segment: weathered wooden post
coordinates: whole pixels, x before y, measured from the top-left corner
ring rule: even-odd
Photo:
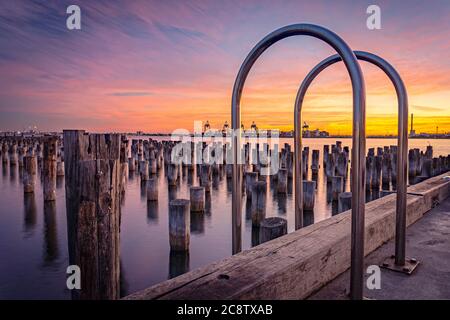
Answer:
[[[304,180],[302,181],[303,185],[303,209],[306,211],[314,211],[315,199],[316,181],[310,181]]]
[[[43,159],[43,185],[44,201],[56,201],[56,179],[57,169],[56,165],[57,159],[56,160],[57,146],[57,137],[53,136],[48,136],[44,138]]]
[[[211,165],[207,164],[203,164],[199,167],[201,168],[200,177],[200,185],[205,188],[205,192],[208,193],[211,191],[211,184],[212,176]]]
[[[287,220],[279,217],[271,217],[263,220],[260,225],[259,236],[259,242],[260,244],[274,239],[287,234]]]
[[[371,181],[373,168],[373,161],[371,156],[367,156],[366,159],[366,165],[365,163],[366,168],[365,183],[365,187],[366,191],[370,190],[371,185]]]
[[[426,150],[425,155],[426,159],[430,159],[430,161],[433,157],[433,147],[430,145],[426,147]]]
[[[150,157],[149,162],[149,170],[150,174],[152,174],[153,175],[157,173],[157,162],[156,158],[152,157]]]
[[[338,201],[338,195],[344,191],[343,178],[340,176],[333,176],[332,179],[332,197],[333,201]]]
[[[148,181],[149,177],[148,161],[146,160],[141,160],[139,166],[141,182],[143,182]]]
[[[408,155],[408,169],[409,176],[410,178],[414,178],[416,174],[417,168],[416,155],[414,149],[410,149]]]
[[[15,166],[17,163],[17,146],[14,140],[10,145],[9,148],[9,160],[10,166]]]
[[[287,194],[287,188],[288,174],[286,169],[282,168],[278,170],[277,189],[277,193],[282,194]]]
[[[188,251],[190,242],[190,201],[185,199],[176,199],[169,202],[169,240],[171,251]]]
[[[390,180],[390,169],[391,163],[390,165],[391,160],[391,156],[389,153],[385,152],[384,153],[382,157],[382,164],[381,168],[382,174],[382,185],[385,186],[389,186]]]
[[[341,152],[335,155],[337,155],[337,161],[336,172],[338,176],[342,176],[344,179],[347,175],[347,159],[345,153]]]
[[[311,167],[312,175],[314,176],[318,175],[319,167],[319,150],[312,150],[312,160]]]
[[[328,154],[327,158],[326,156],[326,161],[325,170],[327,181],[330,182],[332,178],[335,174],[335,167],[334,158],[332,154]]]
[[[19,145],[18,149],[17,147],[18,164],[19,168],[23,168],[23,160],[25,153],[23,145]]]
[[[327,168],[326,167],[328,160],[329,152],[329,148],[330,146],[328,145],[324,145],[323,148],[323,168]]]
[[[352,205],[352,193],[350,192],[343,192],[339,194],[338,199],[338,212],[340,213],[351,209]]]
[[[303,179],[306,179],[308,175],[309,153],[309,148],[305,147],[303,151],[302,152],[302,175]],[[290,177],[292,177],[291,175]]]
[[[170,186],[174,186],[177,184],[178,178],[178,165],[176,164],[170,163],[167,168],[167,173],[168,183]]]
[[[155,177],[151,177],[147,182],[147,200],[150,201],[158,201],[158,179]]]
[[[8,154],[7,156],[8,151],[8,147],[7,142],[3,142],[2,145],[2,162],[3,164],[7,164],[8,160]]]
[[[205,188],[203,187],[190,187],[190,208],[191,212],[204,212],[205,210]]]
[[[245,183],[246,187],[245,189],[247,197],[247,200],[251,200],[252,196],[253,185],[258,181],[258,173],[256,172],[247,172],[245,175]]]
[[[252,195],[252,208],[251,212],[252,220],[252,224],[255,226],[259,226],[261,222],[265,217],[266,213],[266,191],[267,183],[262,181],[258,181],[253,184]]]
[[[120,182],[120,190],[122,198],[124,197],[127,183],[129,175],[129,171],[128,150],[128,141],[126,136],[122,134],[121,138],[120,153],[120,173],[121,177]]]
[[[65,175],[64,166],[64,161],[57,161],[56,169],[56,173],[57,177],[63,177]]]
[[[129,171],[131,172],[135,172],[136,170],[136,162],[135,158],[131,157],[129,158],[128,159],[129,167]]]
[[[390,171],[391,175],[391,181],[394,187],[396,187],[397,181],[397,148],[396,145],[394,149],[391,146],[391,152],[392,156],[391,163]],[[394,152],[393,150],[395,150],[395,153],[392,152]]]
[[[80,266],[81,274],[81,290],[72,290],[73,297],[77,299],[118,299],[120,290],[120,253],[119,231],[120,227],[120,134],[88,134],[80,130],[64,130],[64,152],[66,180],[66,200],[69,252],[69,264]]]
[[[381,157],[377,155],[371,159],[373,159],[372,171],[371,184],[372,189],[379,189],[380,185],[381,168],[381,164],[382,162]]]
[[[28,156],[28,155],[24,157],[24,171],[23,175],[24,193],[30,193],[34,192],[36,175],[36,165],[37,165],[35,156]]]

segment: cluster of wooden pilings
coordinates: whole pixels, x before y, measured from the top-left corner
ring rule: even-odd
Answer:
[[[159,201],[159,189],[162,185],[168,187],[169,213],[169,245],[173,256],[188,255],[190,243],[190,233],[194,228],[191,219],[201,219],[210,204],[210,194],[223,178],[231,179],[232,169],[231,143],[213,142],[208,144],[204,142],[189,142],[157,141],[150,138],[132,139],[130,144],[126,137],[120,136],[120,177],[119,181],[120,199],[125,197],[125,184],[128,176],[135,175],[140,178],[142,194],[147,198],[149,206]],[[243,172],[242,187],[242,194],[247,200],[247,215],[252,223],[252,241],[254,245],[270,240],[287,232],[287,220],[282,218],[266,218],[266,209],[268,185],[281,197],[292,192],[292,179],[294,175],[294,153],[287,142],[281,149],[275,143],[271,148],[268,143],[258,144],[245,143],[242,149],[243,164],[239,166]],[[336,212],[342,212],[351,209],[351,192],[345,192],[345,185],[349,175],[350,148],[339,141],[334,144],[324,146],[322,163],[320,163],[320,150],[311,150],[306,146],[302,151],[303,204],[305,215],[314,210],[319,170],[322,169],[327,183],[327,198],[336,208]],[[394,181],[392,159],[388,162],[386,158],[395,158],[387,155],[395,154],[397,148],[377,148],[377,156],[373,149],[369,149],[367,175],[370,188],[374,188],[387,181],[380,169],[389,168],[389,182]],[[176,191],[181,179],[186,176],[189,188],[189,199],[178,199]],[[271,166],[268,159],[278,159],[277,167]],[[165,183],[158,183],[162,171]]]
[[[200,221],[210,211],[212,190],[217,190],[221,179],[232,181],[231,143],[221,143],[157,141],[150,138],[130,139],[120,134],[90,134],[80,130],[64,130],[63,139],[58,135],[46,135],[30,137],[18,136],[0,137],[0,155],[4,166],[19,167],[22,173],[24,194],[35,193],[37,172],[42,180],[44,202],[55,202],[57,177],[65,175],[66,203],[70,264],[78,265],[82,269],[81,290],[73,290],[73,297],[79,299],[119,299],[120,286],[119,239],[120,234],[121,204],[125,201],[127,180],[133,176],[139,177],[143,196],[147,199],[150,208],[160,200],[159,188],[165,185],[168,189],[169,211],[169,232],[170,260],[181,262],[171,264],[170,277],[188,271],[189,261],[190,233],[196,230],[194,221]],[[283,235],[287,233],[287,220],[279,217],[267,217],[266,209],[268,187],[280,197],[292,194],[292,180],[294,176],[294,153],[287,142],[279,151],[279,144],[254,144],[246,143],[242,149],[243,164],[238,167],[242,169],[242,194],[246,199],[246,215],[252,226],[252,244],[256,245]],[[351,208],[351,192],[345,192],[345,185],[349,175],[349,148],[338,141],[334,144],[324,146],[322,163],[319,150],[311,150],[306,146],[302,151],[303,202],[305,215],[314,210],[318,176],[321,169],[326,182],[327,198],[338,207],[338,213]],[[366,162],[367,166],[366,185],[368,190],[381,190],[386,193],[396,189],[396,146],[381,148],[369,149]],[[433,157],[433,150],[431,146],[425,150],[413,149],[409,151],[409,182],[415,183],[450,170],[450,156]],[[178,199],[177,188],[185,177],[189,188],[189,199]],[[277,159],[275,167],[269,162]],[[232,183],[227,183],[229,192]]]
[[[426,150],[423,151],[417,148],[409,150],[408,159],[408,172],[409,180],[410,184],[415,184],[423,181],[431,177],[437,176],[450,170],[450,155],[446,156],[433,157],[433,150],[432,146],[427,146]]]
[[[36,179],[39,173],[43,186],[43,197],[44,201],[56,201],[56,191],[57,177],[64,177],[64,165],[63,146],[60,136],[47,134],[49,135],[31,136],[25,136],[21,135],[0,137],[0,145],[2,164],[10,166],[12,171],[18,168],[23,184],[23,189],[25,194],[31,194],[35,192]]]

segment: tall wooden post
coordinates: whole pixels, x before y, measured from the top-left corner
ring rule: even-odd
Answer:
[[[88,134],[83,131],[75,130],[64,130],[64,152],[66,179],[66,203],[68,228],[69,260],[71,265],[78,265],[81,270],[81,289],[72,291],[74,299],[119,299],[119,278],[120,274],[119,253],[120,207],[120,134]]]
[[[57,137],[53,136],[48,136],[44,138],[43,159],[43,185],[44,201],[56,201],[56,185],[57,163]]]

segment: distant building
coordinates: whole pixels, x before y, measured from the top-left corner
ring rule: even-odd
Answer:
[[[314,129],[316,130],[304,130],[303,133],[303,137],[306,138],[318,138],[329,137],[329,132],[325,131],[322,131],[318,129]]]

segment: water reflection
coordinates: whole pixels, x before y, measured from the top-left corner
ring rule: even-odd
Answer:
[[[205,193],[205,214],[208,216],[210,216],[212,211],[212,204],[211,197],[211,193],[207,192],[209,193]]]
[[[10,180],[13,184],[16,180],[16,166],[10,166]]]
[[[158,201],[147,201],[147,220],[148,224],[156,224],[158,223],[159,213],[158,214],[159,208]]]
[[[287,196],[286,194],[280,193],[281,194],[277,194],[277,198],[278,212],[281,214],[286,214],[287,210]]]
[[[288,178],[287,181],[287,194],[292,195],[293,193],[293,178]]]
[[[25,237],[29,237],[34,229],[36,225],[37,215],[37,211],[35,197],[34,193],[24,193],[24,199],[23,197],[24,205],[24,227]]]
[[[44,258],[44,262],[51,262],[55,260],[59,256],[58,247],[57,225],[56,212],[56,201],[44,201]]]
[[[18,173],[19,181],[22,182],[23,180],[23,168],[22,166],[18,166]]]
[[[172,251],[171,249],[169,259],[169,279],[176,277],[189,271],[190,266],[189,255],[189,251]]]
[[[332,200],[332,186],[331,181],[327,181],[326,188],[326,202],[329,204]]]
[[[57,176],[56,179],[56,188],[59,190],[63,188],[64,186],[64,176]]]
[[[3,178],[6,178],[7,176],[7,172],[8,174],[7,170],[7,166],[4,162],[2,165],[2,174]]]
[[[190,230],[192,234],[204,234],[205,230],[205,216],[203,212],[191,212],[190,215]]]
[[[193,185],[194,175],[194,171],[192,170],[188,170],[187,180],[187,184],[188,186],[192,186]]]
[[[169,185],[168,188],[168,200],[170,204],[170,201],[175,200],[177,197],[177,186],[173,186]]]
[[[141,181],[140,184],[140,196],[141,200],[146,200],[147,198],[147,186],[146,181]]]
[[[120,265],[119,284],[120,289],[119,291],[120,297],[124,297],[128,295],[130,293],[129,288],[129,284],[127,280],[126,275],[124,268],[124,264],[122,263],[122,259],[120,259]]]

